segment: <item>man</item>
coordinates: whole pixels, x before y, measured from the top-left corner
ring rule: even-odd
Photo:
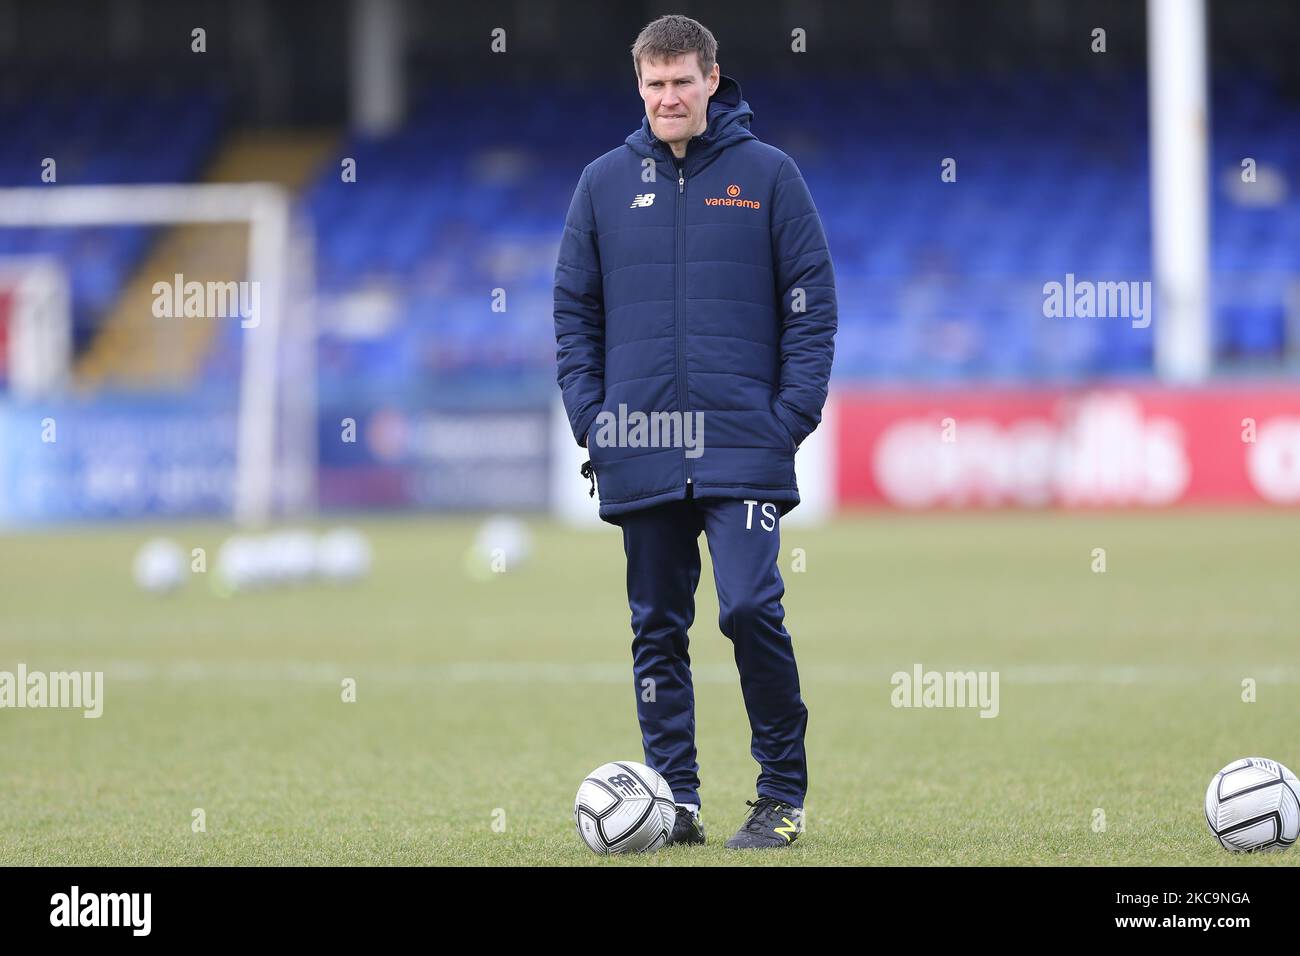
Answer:
[[[818,425],[827,392],[837,314],[832,264],[819,217],[795,161],[750,133],[751,111],[734,79],[719,74],[716,40],[704,26],[684,16],[665,16],[647,25],[631,49],[645,112],[640,129],[584,169],[568,213],[556,268],[554,306],[559,382],[575,440],[590,451],[582,475],[599,482],[600,516],[623,530],[638,716],[646,762],[668,780],[678,807],[672,843],[703,843],[688,636],[700,572],[699,534],[704,531],[712,555],[722,631],[732,643],[752,733],[751,752],[761,768],[751,812],[727,847],[788,847],[800,833],[807,776],[804,741],[807,716],[781,601],[785,590],[778,568],[779,518],[799,503],[793,459],[798,446]]]

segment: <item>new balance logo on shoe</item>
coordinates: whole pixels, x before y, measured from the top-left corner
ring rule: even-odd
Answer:
[[[791,845],[803,831],[803,809],[770,797],[759,797],[758,801],[746,801],[751,808],[750,816],[726,845],[728,849],[749,849],[783,847]]]

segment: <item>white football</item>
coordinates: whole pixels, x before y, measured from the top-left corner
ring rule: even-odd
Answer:
[[[494,515],[481,525],[470,548],[465,555],[466,570],[470,577],[479,581],[491,580],[501,573],[515,571],[526,564],[532,552],[532,536],[527,525],[518,519],[508,515]]]
[[[266,572],[267,562],[266,550],[261,539],[254,535],[234,534],[225,540],[219,550],[217,560],[217,573],[222,582],[233,591],[249,590],[269,584],[269,576]]]
[[[574,818],[579,835],[593,852],[602,855],[653,851],[663,846],[670,837],[676,816],[672,789],[658,773],[645,765],[634,761],[619,761],[605,764],[592,771],[579,787],[575,801]]]
[[[300,530],[286,530],[276,532],[267,537],[264,543],[266,568],[265,572],[273,583],[296,584],[310,579],[316,571],[317,551],[317,538],[312,532]]]
[[[1269,849],[1285,849],[1294,843],[1300,833],[1300,782],[1288,768],[1269,758],[1251,757],[1236,760],[1218,772],[1210,783],[1205,795],[1205,816],[1211,832],[1224,848],[1237,853]]]
[[[163,538],[154,538],[144,544],[136,554],[133,565],[133,572],[136,583],[143,590],[154,593],[165,593],[180,587],[184,582],[187,569],[185,552],[174,541]]]
[[[320,536],[317,542],[316,557],[316,570],[322,578],[333,583],[351,583],[361,580],[369,574],[373,561],[373,553],[368,539],[359,531],[349,528],[338,528]]]

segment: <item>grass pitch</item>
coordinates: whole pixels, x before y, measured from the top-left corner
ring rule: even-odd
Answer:
[[[1261,754],[1300,768],[1295,718],[1300,700],[1300,513],[858,516],[819,530],[783,529],[787,615],[810,713],[808,831],[789,852],[736,854],[721,847],[741,821],[757,775],[729,643],[720,635],[706,548],[693,638],[703,810],[710,845],[603,861],[580,843],[571,820],[572,796],[585,773],[609,759],[640,759],[621,540],[614,528],[582,533],[538,522],[530,561],[477,581],[463,563],[478,522],[407,518],[357,523],[371,537],[377,561],[370,580],[354,588],[309,587],[228,597],[211,587],[216,553],[229,529],[213,525],[119,527],[0,538],[0,669],[105,671],[104,715],[96,721],[67,710],[0,710],[0,864],[508,864],[647,865],[746,864],[1298,864],[1300,849],[1248,858],[1225,853],[1208,834],[1200,806],[1211,775],[1234,758]],[[891,674],[923,669],[999,672],[999,716],[984,720],[975,709],[904,709],[891,706]],[[134,549],[157,533],[207,551],[209,569],[166,598],[139,593],[129,577]],[[356,680],[356,703],[341,701],[344,678]],[[1105,548],[1106,573],[1093,572],[1094,548]],[[793,549],[803,548],[806,571],[791,571]],[[1256,702],[1242,702],[1245,679],[1256,681]],[[207,832],[191,826],[201,808]]]

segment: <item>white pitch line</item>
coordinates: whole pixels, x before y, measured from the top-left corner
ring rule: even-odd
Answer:
[[[397,685],[452,684],[623,684],[633,682],[631,663],[595,662],[585,664],[526,661],[472,661],[441,664],[348,664],[332,661],[276,660],[178,660],[169,662],[132,659],[90,659],[54,666],[26,660],[28,670],[78,670],[103,671],[107,680],[126,682],[214,682],[337,683],[347,676],[363,681]],[[1004,686],[1072,685],[1146,685],[1228,681],[1237,684],[1247,676],[1262,684],[1300,684],[1300,666],[1245,667],[1229,673],[1222,666],[1201,668],[1166,665],[1102,666],[1077,664],[1043,664],[996,669]],[[893,670],[829,665],[801,665],[800,678],[805,685],[825,684],[889,687]],[[739,680],[733,664],[696,664],[692,669],[696,684],[735,684]],[[925,671],[944,670],[939,661],[923,662]],[[954,665],[947,669],[960,672],[981,670],[973,666]],[[897,669],[911,675],[913,663],[904,661]],[[13,668],[0,662],[0,669]]]

